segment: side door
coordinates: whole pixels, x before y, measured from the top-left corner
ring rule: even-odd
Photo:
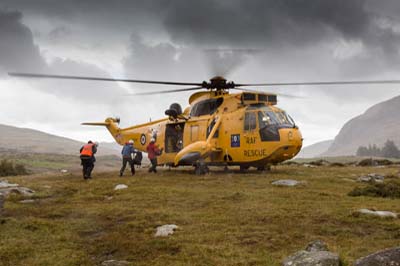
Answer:
[[[245,150],[244,154],[245,160],[250,160],[254,159],[252,154],[254,153],[252,151],[257,149],[257,143],[259,143],[259,136],[257,124],[257,112],[255,111],[246,111],[245,114],[243,125],[243,138],[244,136],[243,143],[244,141],[243,146]]]

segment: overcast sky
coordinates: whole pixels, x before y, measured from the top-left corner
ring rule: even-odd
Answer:
[[[200,82],[218,74],[239,83],[392,79],[400,79],[400,2],[396,0],[227,0],[149,0],[145,1],[73,0],[56,1],[50,0],[0,0],[0,123],[37,129],[63,136],[81,140],[93,139],[111,142],[111,136],[102,128],[82,127],[80,123],[86,121],[101,121],[110,116],[119,116],[123,127],[163,117],[165,109],[174,101],[186,106],[190,93],[168,94],[152,96],[125,96],[131,92],[165,89],[159,86],[80,81],[52,81],[10,78],[6,73],[12,71],[123,78]],[[323,140],[334,138],[344,123],[353,117],[362,113],[370,106],[400,94],[399,85],[347,86],[298,86],[255,89],[302,96],[298,99],[280,97],[278,106],[287,111],[299,125],[307,145]]]

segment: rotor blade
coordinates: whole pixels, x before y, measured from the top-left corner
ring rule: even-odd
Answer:
[[[400,80],[373,80],[367,81],[363,80],[365,81],[338,81],[318,82],[302,82],[282,83],[272,83],[252,84],[235,84],[236,87],[253,86],[287,86],[308,85],[338,85],[359,84],[396,84],[400,83]]]
[[[123,79],[104,78],[96,77],[77,76],[59,75],[42,74],[28,73],[21,73],[9,72],[11,73],[7,73],[11,76],[17,77],[38,78],[59,79],[82,80],[105,81],[111,81],[137,83],[155,84],[170,85],[175,85],[196,86],[200,86],[203,84],[199,83],[178,82],[160,81],[145,80]]]
[[[128,95],[128,96],[145,95],[163,94],[175,92],[190,91],[195,90],[202,89],[202,87],[194,87],[192,88],[177,89],[171,90],[155,91],[140,93],[133,93]]]
[[[305,97],[294,95],[288,94],[276,93],[272,92],[270,93],[281,97],[297,99],[301,99],[305,98]],[[256,90],[252,90],[239,88],[233,88],[233,89],[242,91],[247,92],[260,93],[264,93],[266,92]]]

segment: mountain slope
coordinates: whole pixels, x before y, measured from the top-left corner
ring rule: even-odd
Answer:
[[[0,152],[10,152],[33,153],[46,153],[55,154],[78,155],[80,147],[85,143],[74,140],[49,134],[36,130],[25,128],[21,128],[0,124]],[[111,143],[106,143],[104,148],[100,142],[98,150],[98,155],[119,155],[119,149],[116,143],[114,149]]]
[[[319,157],[319,156],[327,151],[333,142],[333,140],[325,140],[327,141],[323,141],[304,147],[296,157],[297,158],[310,158]]]
[[[375,105],[370,108],[363,114],[352,119],[345,124],[335,138],[331,146],[326,153],[322,154],[325,156],[330,156],[353,155],[355,154],[359,146],[366,146],[370,144],[374,144],[381,146],[389,139],[394,141],[399,147],[400,145],[400,95],[387,101]]]

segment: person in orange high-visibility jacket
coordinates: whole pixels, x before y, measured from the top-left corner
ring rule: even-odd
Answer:
[[[80,154],[81,164],[83,167],[83,177],[86,181],[86,179],[91,179],[91,173],[94,168],[94,163],[96,160],[94,155],[97,151],[98,142],[94,143],[92,141],[88,141],[88,143],[82,146],[80,150]]]

